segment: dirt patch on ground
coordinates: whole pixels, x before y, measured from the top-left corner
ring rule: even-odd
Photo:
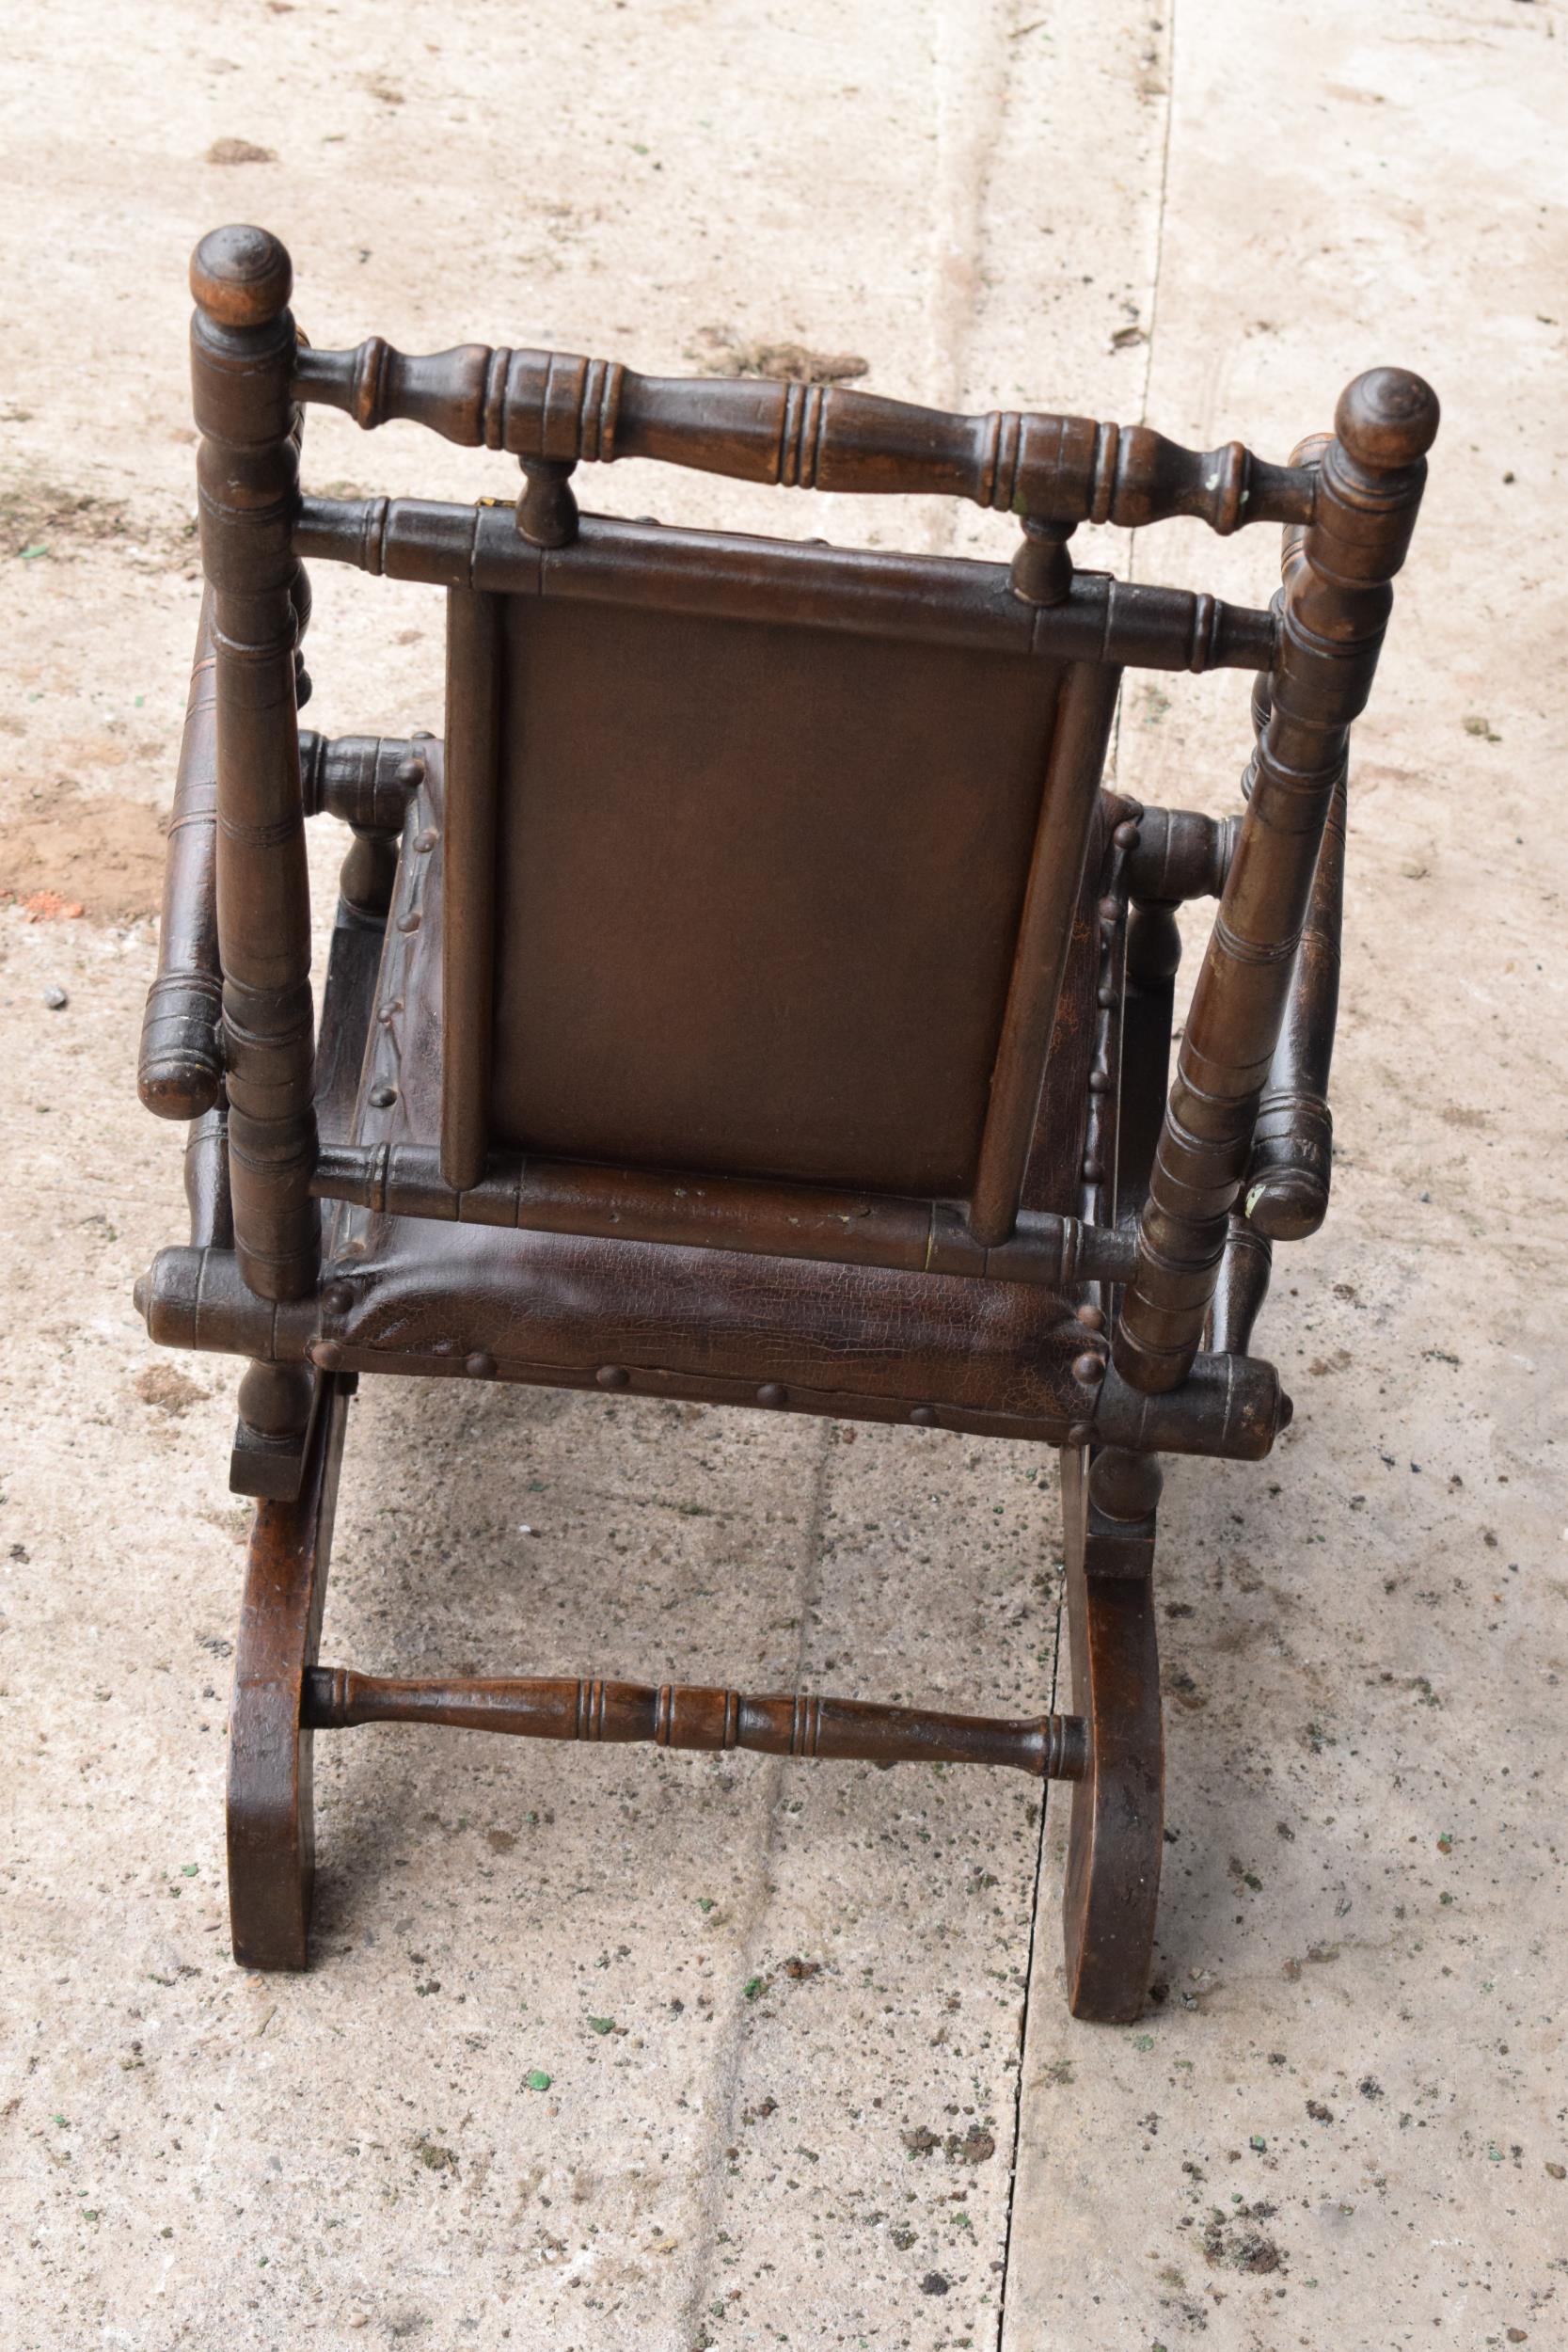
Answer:
[[[120,796],[68,796],[48,809],[24,809],[8,831],[5,882],[0,900],[18,903],[35,920],[80,914],[96,921],[130,921],[156,914],[161,903],[165,852],[164,824],[158,811],[145,802]]]
[[[82,544],[96,544],[126,535],[130,528],[127,509],[121,501],[90,496],[42,478],[10,484],[0,491],[0,548],[14,558],[30,561],[68,554]]]
[[[705,373],[724,376],[768,378],[810,385],[852,381],[867,374],[870,363],[858,354],[815,351],[795,341],[743,338],[730,326],[713,326],[700,329],[687,348],[687,357]]]
[[[181,1417],[193,1404],[203,1400],[210,1393],[173,1365],[160,1361],[141,1373],[132,1384],[135,1393],[145,1403],[172,1417]]]

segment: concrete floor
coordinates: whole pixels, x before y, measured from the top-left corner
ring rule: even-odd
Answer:
[[[0,2343],[20,2352],[382,2344],[588,2352],[767,2346],[1206,2352],[1568,2343],[1568,2128],[1561,2040],[1564,1694],[1562,838],[1553,796],[1562,741],[1564,22],[1549,5],[995,2],[388,8],[12,3],[6,80],[5,731],[6,1325],[0,1492],[6,1812]],[[130,1306],[133,1275],[182,1229],[178,1139],[138,1112],[132,1079],[196,600],[184,257],[200,230],[234,216],[269,223],[295,251],[300,320],[319,341],[532,339],[680,373],[739,341],[863,355],[872,388],[963,405],[1067,406],[1283,455],[1361,365],[1390,358],[1426,371],[1446,401],[1428,504],[1354,775],[1336,1211],[1323,1238],[1283,1257],[1259,1343],[1282,1365],[1298,1414],[1270,1465],[1172,1470],[1160,1583],[1169,1698],[1170,1824],[1156,2000],[1132,2029],[1074,2026],[1059,1998],[1060,1819],[999,1777],[551,1750],[376,1729],[321,1746],[321,1963],[300,1980],[240,1975],[224,1940],[221,1737],[245,1516],[224,1488],[232,1380],[219,1362],[153,1358]],[[363,1664],[669,1674],[1033,1707],[1055,1671],[1059,1538],[1053,1474],[1021,1448],[621,1402],[383,1386],[355,1406],[325,1654]],[[438,723],[439,635],[428,593],[318,576],[313,721],[336,732]],[[999,553],[1008,529],[972,511],[798,500],[622,467],[593,485],[610,510]],[[1134,683],[1117,741],[1117,783],[1146,798],[1228,809],[1246,745],[1240,683]],[[312,413],[306,467],[314,485],[508,494],[505,462]],[[1255,599],[1271,584],[1274,545],[1172,526],[1098,558]],[[315,845],[323,905],[341,850]]]

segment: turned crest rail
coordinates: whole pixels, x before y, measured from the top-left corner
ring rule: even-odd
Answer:
[[[758,380],[667,378],[643,375],[618,363],[546,351],[467,344],[429,356],[410,356],[373,336],[353,350],[298,349],[292,384],[295,399],[336,406],[368,430],[392,420],[415,421],[457,443],[508,452],[531,467],[644,457],[763,484],[842,493],[921,493],[964,497],[981,506],[1052,524],[1107,523],[1132,528],[1180,516],[1197,516],[1222,535],[1248,522],[1307,523],[1314,511],[1314,472],[1307,467],[1270,465],[1235,441],[1205,453],[1183,448],[1145,426],[1125,427],[1080,417],[1009,411],[963,416],[837,387]]]

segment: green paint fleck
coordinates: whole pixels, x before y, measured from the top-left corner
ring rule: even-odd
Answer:
[[[613,2029],[614,2020],[607,2017],[590,2017],[587,2022],[592,2031],[600,2036],[609,2035]]]
[[[1139,2052],[1147,2052],[1153,2049],[1155,2045],[1155,2039],[1151,2034],[1144,2033],[1135,2038],[1134,2046]]]
[[[764,1990],[766,1980],[761,1975],[749,1978],[742,1989],[744,1997],[749,2001],[754,2001]]]
[[[529,2071],[524,2079],[524,2087],[531,2090],[542,2092],[551,2088],[553,2077],[547,2071],[537,2068]]]

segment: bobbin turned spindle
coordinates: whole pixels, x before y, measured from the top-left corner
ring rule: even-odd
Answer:
[[[297,740],[295,652],[303,596],[292,535],[298,502],[296,422],[291,387],[296,342],[288,305],[293,270],[282,244],[261,230],[236,226],[204,237],[191,262],[193,393],[201,443],[198,458],[202,562],[214,596],[217,771],[216,908],[235,1244],[246,1280],[262,1298],[301,1298],[313,1288],[319,1258],[319,1216],[309,1187],[316,1143],[311,1093],[314,1045],[308,886]]]
[[[1247,809],[1193,999],[1141,1222],[1138,1273],[1125,1293],[1113,1348],[1117,1370],[1133,1388],[1157,1393],[1180,1387],[1196,1356],[1226,1245],[1228,1219],[1247,1170],[1261,1096],[1280,1035],[1330,803],[1343,771],[1349,725],[1367,700],[1392,600],[1391,582],[1405,556],[1425,479],[1424,456],[1438,428],[1438,401],[1423,380],[1402,370],[1377,369],[1347,386],[1336,411],[1336,438],[1322,450],[1311,521],[1288,536],[1279,653],[1264,691]]]

